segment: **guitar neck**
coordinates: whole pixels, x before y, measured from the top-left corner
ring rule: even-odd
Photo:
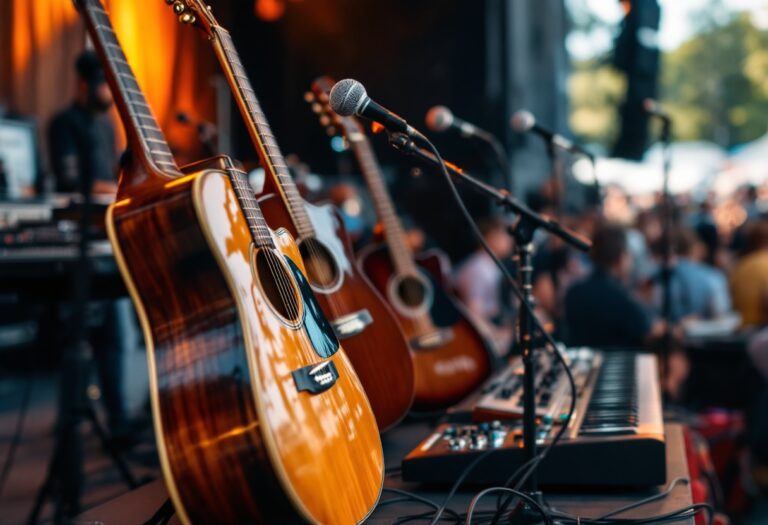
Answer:
[[[375,206],[376,212],[384,228],[385,234],[391,257],[399,274],[412,274],[417,272],[413,258],[413,254],[406,240],[405,233],[386,185],[379,165],[367,136],[361,130],[348,134],[348,138],[359,164]]]
[[[181,176],[165,137],[157,122],[130,66],[127,61],[107,13],[99,0],[76,0],[81,10],[86,27],[97,51],[104,63],[104,69],[126,132],[132,154],[149,168],[150,173],[140,173],[137,169],[124,172],[119,184],[121,192],[130,187],[148,182],[148,176],[159,174],[172,178]]]
[[[314,237],[314,229],[304,207],[304,202],[288,169],[284,158],[253,90],[241,61],[229,33],[218,25],[213,30],[213,41],[217,57],[226,75],[253,142],[256,147],[263,166],[279,190],[293,221],[295,227],[301,237]]]

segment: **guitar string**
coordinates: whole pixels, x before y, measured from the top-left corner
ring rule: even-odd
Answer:
[[[312,235],[300,240],[306,244],[309,257],[308,264],[310,272],[315,272],[316,277],[321,281],[323,287],[335,277],[333,270],[326,262],[326,254],[321,248],[316,236]],[[271,168],[275,173],[277,181],[287,190],[281,177],[291,177],[281,173],[272,162],[272,156],[281,156],[279,149],[274,155],[270,150],[271,145],[265,139],[269,135],[258,128],[258,113],[249,97],[245,96],[244,86],[238,86],[238,90],[249,112],[249,119],[256,130],[257,134],[262,137],[260,147],[267,163],[272,164]],[[222,43],[222,48],[227,56],[232,73],[234,78],[240,78],[235,73],[233,64],[240,66],[239,58],[227,39],[219,35],[219,39]],[[331,309],[336,316],[344,311],[343,306],[336,294],[324,294]],[[297,220],[305,220],[305,214],[294,214]],[[295,202],[289,198],[287,205],[290,211],[292,203],[295,207]],[[300,235],[303,228],[296,226],[297,231]],[[247,81],[247,77],[243,77],[240,81]],[[261,117],[265,122],[267,118]]]
[[[291,288],[284,283],[283,279],[285,272],[281,271],[282,267],[275,260],[275,254],[271,251],[269,246],[262,247],[263,257],[267,265],[272,282],[275,284],[283,306],[282,311],[287,313],[291,319],[295,319],[298,315],[297,309],[292,304],[296,301],[291,299],[293,295]],[[251,186],[243,187],[241,177],[233,174],[232,178],[237,189],[243,193],[243,200],[247,200],[247,196]],[[256,219],[251,217],[244,212],[250,231],[251,221]],[[258,260],[259,256],[257,251],[256,259],[257,271],[257,278],[259,274],[258,269],[259,264]],[[256,239],[255,233],[251,230],[251,234],[255,241]],[[241,203],[241,209],[244,204]],[[238,201],[242,200],[238,197]]]
[[[417,272],[413,259],[413,255],[405,244],[404,234],[401,230],[401,225],[394,210],[394,204],[379,171],[370,142],[366,134],[362,134],[362,140],[351,141],[353,150],[375,203],[379,204],[382,223],[389,222],[391,228],[385,228],[385,241],[395,272],[406,275],[412,272]],[[434,323],[429,312],[425,312],[412,318],[419,333],[424,334],[434,330]]]
[[[292,320],[298,320],[299,311],[299,307],[294,288],[291,282],[287,282],[284,268],[276,259],[274,252],[266,252],[265,257],[271,276],[276,285],[284,307],[284,311],[288,313]],[[230,44],[227,38],[222,38],[222,33],[217,26],[215,31],[219,41],[226,60],[226,66],[229,67],[232,78],[236,78],[235,74],[234,67],[239,61],[235,51]],[[235,81],[236,88],[248,108],[250,113],[254,111],[251,106],[251,102],[245,95],[244,89]],[[261,148],[265,158],[271,160],[265,145],[261,143]],[[247,189],[244,191],[251,191]]]

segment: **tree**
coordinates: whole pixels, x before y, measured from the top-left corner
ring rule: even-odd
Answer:
[[[698,33],[675,50],[663,54],[660,87],[661,101],[674,118],[674,132],[676,140],[707,140],[729,147],[756,139],[768,131],[768,32],[755,27],[747,13],[734,14],[723,10],[720,1],[715,1],[711,9],[704,10],[694,23]],[[571,102],[570,123],[573,131],[580,139],[601,144],[607,147],[615,140],[618,116],[616,110],[625,93],[624,79],[601,59],[575,62],[569,83]]]

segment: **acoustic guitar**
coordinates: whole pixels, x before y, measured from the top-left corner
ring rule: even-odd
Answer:
[[[460,303],[448,292],[450,285],[448,281],[449,265],[447,257],[437,249],[414,255],[408,244],[400,221],[365,130],[355,117],[339,117],[330,109],[328,93],[335,82],[324,76],[313,83],[312,96],[308,98],[324,124],[333,128],[329,133],[341,133],[347,140],[357,159],[385,234],[386,243],[363,248],[360,255],[363,269],[392,306],[407,337],[413,353],[416,379],[414,408],[421,410],[432,410],[447,407],[459,401],[480,386],[490,374],[492,365],[487,343],[469,319]]]
[[[264,196],[258,200],[268,223],[274,227],[287,227],[297,240],[310,284],[323,310],[329,318],[366,391],[381,430],[387,429],[401,420],[411,406],[414,390],[414,372],[409,347],[394,315],[384,300],[357,265],[351,244],[339,214],[332,205],[318,206],[308,203],[301,197],[252,88],[229,33],[218,24],[210,9],[200,0],[180,0],[173,3],[173,9],[181,21],[199,27],[210,41],[231,88],[267,175]]]
[[[76,0],[103,65],[128,137],[130,153],[119,177],[117,201],[108,209],[107,228],[117,261],[138,313],[147,346],[153,415],[159,454],[166,484],[178,515],[184,524],[285,523],[349,524],[362,522],[377,503],[383,483],[383,455],[376,421],[359,380],[313,296],[297,246],[287,230],[269,230],[242,172],[225,156],[180,170],[122,51],[108,17],[99,0]]]

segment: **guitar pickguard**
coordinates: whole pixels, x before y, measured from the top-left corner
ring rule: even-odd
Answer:
[[[289,257],[284,256],[287,264],[291,270],[299,288],[304,304],[305,313],[304,318],[304,325],[311,342],[316,353],[322,358],[328,358],[335,354],[339,348],[339,343],[333,330],[333,327],[322,312],[309,283],[303,273]]]

